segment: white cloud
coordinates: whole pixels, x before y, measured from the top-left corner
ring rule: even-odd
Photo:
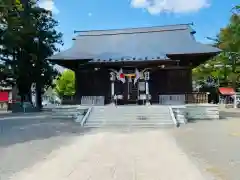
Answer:
[[[51,11],[56,14],[60,13],[59,12],[59,11],[56,7],[53,1],[54,0],[42,0],[39,2],[39,6],[47,10]]]
[[[210,0],[131,0],[131,6],[134,8],[140,8],[145,9],[151,14],[158,14],[163,12],[180,13],[185,13],[196,12],[203,8],[206,8],[210,6],[209,1]]]

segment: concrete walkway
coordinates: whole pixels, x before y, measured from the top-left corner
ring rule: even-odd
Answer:
[[[15,175],[12,179],[15,180],[84,180],[180,180],[206,180],[206,178],[178,147],[175,142],[175,141],[168,132],[159,130],[157,131],[144,129],[146,130],[134,130],[126,132],[116,131],[118,130],[106,131],[97,131],[81,136],[75,138],[71,145],[62,148],[52,153],[43,161],[37,164],[33,167],[27,169]]]

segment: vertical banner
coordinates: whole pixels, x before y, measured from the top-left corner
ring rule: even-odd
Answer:
[[[31,99],[34,106],[36,107],[36,83],[32,83],[31,88],[31,98],[33,99]]]

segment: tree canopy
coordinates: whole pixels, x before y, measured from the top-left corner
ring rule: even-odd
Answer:
[[[55,83],[55,90],[59,97],[62,98],[65,96],[73,96],[75,93],[75,73],[73,71],[69,70],[65,70],[57,79]]]
[[[194,69],[193,70],[193,79],[197,81],[200,84],[206,84],[206,80],[209,76],[213,77],[216,81],[218,86],[231,86],[235,88],[239,87],[240,80],[239,76],[240,72],[240,5],[236,5],[232,10],[232,14],[229,21],[228,25],[220,30],[219,34],[215,38],[211,38],[214,42],[214,46],[215,46],[223,50],[219,55],[210,60]]]
[[[1,0],[0,6],[1,10],[0,16],[1,20],[1,37],[0,41],[1,51],[1,59],[4,63],[3,64],[10,67],[12,75],[19,90],[20,95],[23,97],[29,95],[32,83],[36,83],[39,101],[40,101],[43,88],[52,85],[52,81],[58,73],[53,69],[53,65],[44,59],[54,54],[54,52],[58,51],[58,45],[62,45],[62,34],[56,31],[58,23],[53,17],[51,12],[37,6],[36,1],[32,0],[25,1],[15,0],[13,2],[8,0]],[[37,103],[41,105],[41,102]]]

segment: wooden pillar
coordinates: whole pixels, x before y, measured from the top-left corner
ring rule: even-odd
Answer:
[[[116,76],[112,71],[110,74],[111,88],[111,102],[114,103],[115,103],[114,97],[115,95],[115,82]]]
[[[146,105],[149,105],[150,104],[150,100],[149,87],[149,82],[148,82],[150,78],[149,75],[149,71],[147,71],[144,73],[145,81],[145,86],[146,100]]]

